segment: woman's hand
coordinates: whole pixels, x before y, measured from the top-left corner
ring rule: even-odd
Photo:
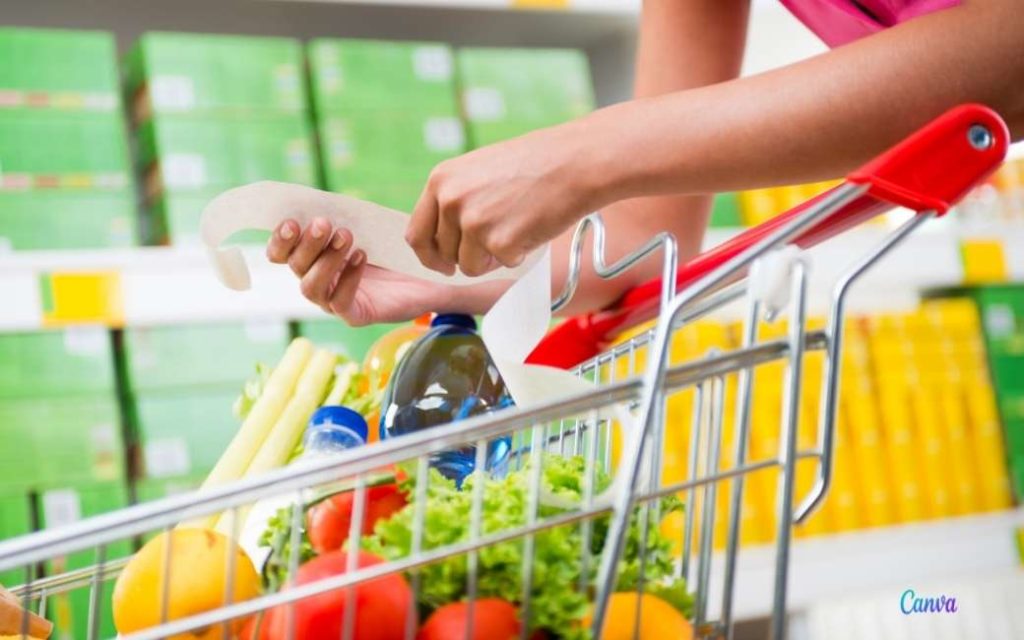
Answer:
[[[344,229],[334,229],[327,219],[317,218],[303,231],[295,220],[284,221],[274,232],[266,251],[271,262],[288,265],[300,280],[301,293],[328,313],[339,316],[352,326],[361,326],[374,323],[406,321],[431,311],[457,311],[466,301],[454,302],[451,287],[421,280],[367,264],[365,252],[353,249],[352,233]]]
[[[537,131],[505,142],[481,148],[441,163],[434,169],[414,210],[406,235],[407,241],[425,266],[446,274],[452,274],[457,266],[462,273],[471,276],[481,275],[500,266],[513,267],[519,264],[532,250],[553,239],[591,211],[601,201],[596,189],[602,182],[594,170],[595,156],[583,149],[587,141],[585,129],[577,122]]]

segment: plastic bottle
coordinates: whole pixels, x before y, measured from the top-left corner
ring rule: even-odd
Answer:
[[[382,402],[380,429],[380,439],[403,435],[503,408],[513,405],[511,397],[479,335],[473,317],[457,314],[442,314],[434,318],[429,329],[405,354],[396,367]],[[462,480],[476,468],[476,446],[467,446],[457,449],[444,451],[432,456],[431,464],[447,477],[461,485]],[[490,441],[486,457],[486,468],[497,476],[506,471],[511,440],[509,436]]]
[[[430,316],[428,314],[417,319],[412,323],[399,326],[380,337],[372,345],[364,358],[362,365],[362,371],[369,381],[369,391],[381,390],[385,388],[397,363],[408,348],[428,331],[430,327]]]
[[[358,412],[343,406],[325,406],[318,409],[310,419],[303,437],[303,459],[328,455],[367,444],[368,424]]]

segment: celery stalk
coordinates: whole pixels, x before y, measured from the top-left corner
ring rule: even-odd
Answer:
[[[307,338],[296,338],[289,346],[281,360],[271,374],[262,392],[234,437],[203,484],[202,488],[216,487],[236,480],[243,477],[289,402],[313,353],[313,345]],[[219,516],[215,514],[191,521],[187,526],[213,527]]]
[[[293,450],[301,438],[308,421],[316,409],[321,405],[334,372],[337,356],[329,350],[317,349],[310,359],[295,387],[294,393],[245,471],[246,476],[261,474],[284,465]],[[241,527],[234,527],[230,511],[223,514],[215,525],[216,531],[230,536]],[[238,510],[240,524],[244,523],[248,511],[247,507]]]

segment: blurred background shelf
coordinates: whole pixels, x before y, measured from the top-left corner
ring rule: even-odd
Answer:
[[[898,612],[898,595],[906,589],[946,582],[962,583],[1020,571],[1020,561],[1014,529],[1024,525],[1024,507],[1012,510],[830,535],[796,541],[791,553],[788,601],[792,610],[805,610],[820,604],[877,592],[895,592],[891,606]],[[743,548],[739,555],[734,610],[738,619],[759,618],[770,614],[775,558],[772,547]],[[712,564],[711,593],[719,593],[723,569],[722,558],[716,557]],[[718,615],[721,603],[711,600],[711,615]]]
[[[295,279],[287,268],[268,263],[260,246],[249,246],[244,249],[253,274],[254,288],[245,292],[229,291],[217,281],[204,250],[196,246],[87,250],[46,250],[0,253],[0,294],[6,310],[0,317],[0,330],[24,330],[73,324],[105,324],[111,326],[144,326],[177,322],[238,321],[255,318],[272,319],[300,319],[324,317],[323,311],[301,298]],[[940,220],[910,238],[867,275],[851,297],[852,312],[878,312],[907,310],[917,303],[923,290],[963,285],[970,280],[962,253],[965,243],[979,242],[993,243],[1008,279],[1024,279],[1024,224],[960,224]],[[880,242],[892,227],[886,224],[864,226],[809,252],[814,267],[811,283],[812,311],[822,311],[835,278],[864,251]],[[742,231],[733,227],[710,229],[705,244],[712,247]]]

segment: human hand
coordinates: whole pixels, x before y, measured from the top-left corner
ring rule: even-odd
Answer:
[[[441,163],[433,170],[413,213],[405,238],[425,266],[449,275],[458,267],[465,275],[477,276],[501,266],[515,267],[534,249],[553,239],[588,213],[599,203],[598,178],[591,169],[583,149],[584,131],[577,123],[568,123],[476,150]]]
[[[456,301],[452,287],[422,280],[367,264],[365,252],[353,248],[352,234],[346,229],[334,229],[326,218],[315,218],[304,231],[295,220],[284,221],[277,227],[268,243],[266,253],[271,262],[288,265],[301,280],[300,288],[303,295],[329,313],[339,316],[353,327],[382,322],[398,322],[412,319],[430,311],[458,311],[469,300]]]

